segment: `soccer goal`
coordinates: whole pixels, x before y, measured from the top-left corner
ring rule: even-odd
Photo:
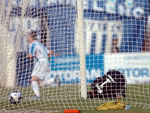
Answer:
[[[150,17],[148,12],[150,11],[149,7],[150,3],[148,0],[0,0],[0,111],[6,111],[53,112],[61,112],[65,109],[94,110],[98,106],[106,102],[119,101],[124,102],[132,108],[130,109],[150,109],[150,48]],[[29,51],[29,44],[28,39],[24,34],[29,32],[32,30],[36,31],[36,40],[39,42],[49,50],[53,51],[53,54],[48,62],[49,72],[45,75],[45,79],[53,82],[49,85],[39,88],[40,95],[41,95],[39,100],[33,100],[34,93],[31,86],[31,76],[37,61],[35,57],[30,58],[28,57]],[[10,103],[8,96],[11,91],[17,91],[21,94],[23,98],[21,102],[17,104]],[[121,73],[124,77],[124,82],[116,75],[114,76],[108,73],[111,70]],[[94,79],[101,83],[93,83]],[[121,88],[119,90],[113,91],[117,87]],[[92,91],[91,96],[87,95]],[[96,89],[92,87],[95,84]],[[40,83],[40,79],[38,79],[39,85]]]

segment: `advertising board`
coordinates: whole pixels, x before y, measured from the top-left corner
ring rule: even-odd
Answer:
[[[149,57],[150,59],[150,54],[148,53],[129,53],[131,54],[127,53],[119,53],[115,54],[105,54],[104,57],[104,68],[105,74],[108,70],[113,69],[117,70],[119,71],[123,73],[123,74],[126,78],[128,84],[132,84],[145,83],[150,82],[150,62]]]

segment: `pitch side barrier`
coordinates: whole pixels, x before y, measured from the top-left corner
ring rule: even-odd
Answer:
[[[150,62],[148,59],[150,56],[148,53],[130,53],[132,54],[126,53],[121,53],[111,54],[107,53],[109,54],[100,54],[86,55],[86,75],[87,83],[91,83],[96,77],[103,76],[108,70],[113,69],[120,71],[126,78],[128,84],[145,83],[149,82],[150,80]],[[69,56],[63,55],[65,56],[52,57],[50,61],[49,62],[49,75],[47,79],[52,79],[56,76],[59,76],[62,84],[76,84],[80,82],[80,69],[79,64],[80,64],[79,60],[79,56],[76,55],[72,56],[67,55]],[[17,54],[21,56],[19,56],[17,62],[18,60],[20,69],[17,69],[17,81],[18,85],[24,86],[28,86],[30,84],[30,80],[31,74],[33,67],[33,60],[25,59],[21,58],[26,54],[21,53],[23,54]],[[20,71],[20,70],[24,70],[25,71]],[[23,73],[18,73],[21,72]]]

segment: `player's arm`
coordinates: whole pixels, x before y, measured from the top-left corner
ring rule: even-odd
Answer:
[[[61,56],[58,54],[54,53],[54,51],[52,50],[49,51],[48,49],[47,52],[49,59],[52,55],[57,56]]]
[[[31,58],[35,57],[33,55],[29,54],[26,56],[31,59]]]
[[[50,50],[48,53],[48,57],[50,58],[54,53],[53,50]]]
[[[32,58],[35,56],[35,44],[30,44],[27,57],[31,59]]]
[[[33,52],[31,54],[32,49],[31,51],[31,46],[33,45],[30,45],[27,51],[27,57],[31,59],[32,58],[34,57]],[[23,34],[25,37],[29,37],[29,33],[27,32],[23,32]]]

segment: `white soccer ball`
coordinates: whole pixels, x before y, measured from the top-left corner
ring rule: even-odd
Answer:
[[[20,103],[22,99],[22,95],[21,92],[17,91],[11,91],[9,95],[8,96],[9,100],[11,104],[16,104]]]

